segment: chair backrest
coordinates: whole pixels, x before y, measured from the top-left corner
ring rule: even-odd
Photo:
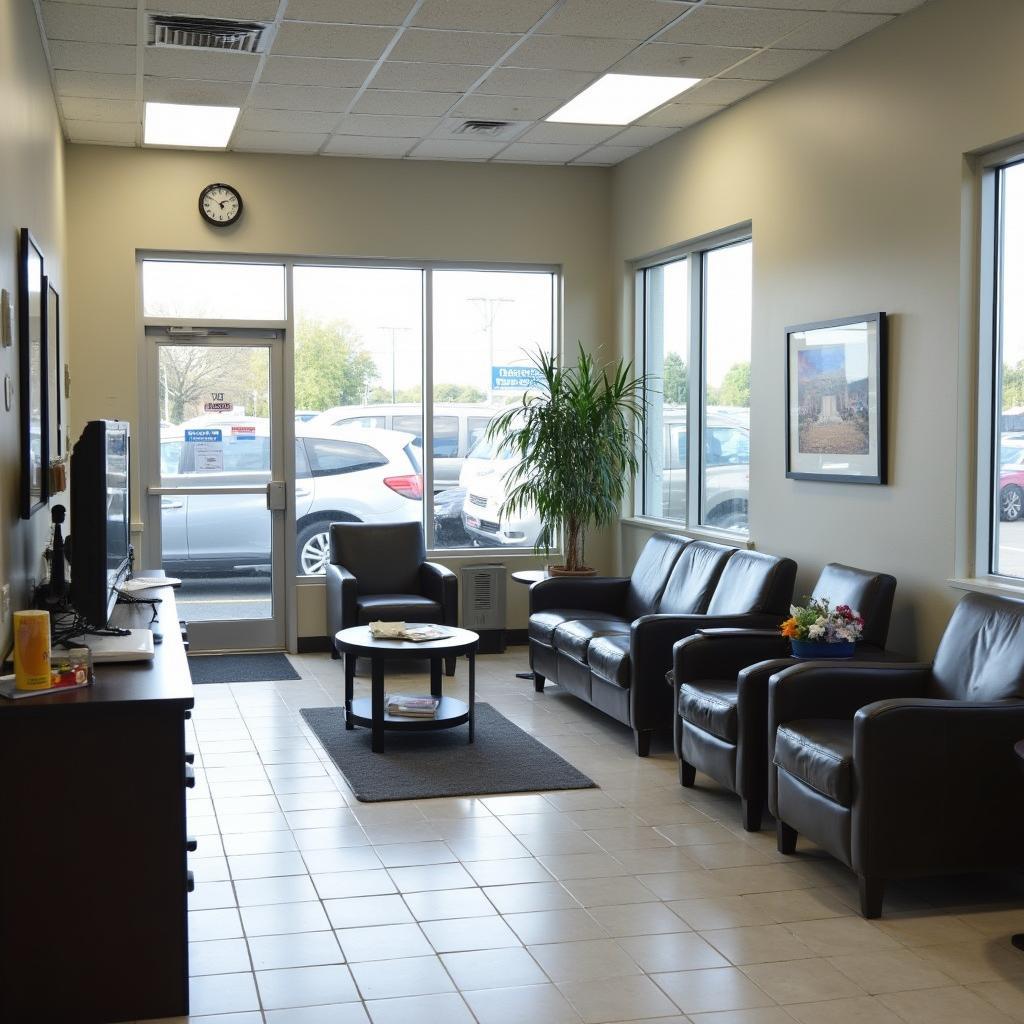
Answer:
[[[737,552],[735,548],[702,541],[695,541],[685,548],[672,570],[657,609],[658,613],[679,614],[702,614],[706,612],[727,561]]]
[[[860,614],[864,621],[862,643],[885,649],[897,580],[890,575],[852,567],[837,563],[830,563],[822,570],[812,592],[812,598],[827,599],[833,608],[844,604]]]
[[[1024,601],[972,593],[964,597],[956,607],[943,635],[935,659],[927,695],[934,698],[968,701],[987,701],[1024,697]]]
[[[690,543],[686,538],[666,533],[653,534],[647,542],[632,571],[624,609],[626,617],[631,620],[656,611],[668,578],[680,555]]]
[[[786,617],[792,598],[797,566],[792,559],[778,557],[755,551],[739,550],[729,558],[724,567],[707,610],[709,615],[762,614],[779,614],[781,619]]]
[[[344,523],[330,524],[330,557],[332,563],[343,566],[357,578],[359,594],[420,594],[419,570],[426,557],[422,526],[419,522],[388,524]]]

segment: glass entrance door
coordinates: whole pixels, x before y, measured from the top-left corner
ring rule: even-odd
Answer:
[[[159,419],[149,429],[146,534],[147,564],[156,564],[183,582],[176,595],[179,614],[188,624],[193,651],[283,649],[285,645],[284,584],[284,527],[288,501],[285,479],[285,438],[282,395],[282,343],[279,331],[210,331],[147,327],[152,405]]]

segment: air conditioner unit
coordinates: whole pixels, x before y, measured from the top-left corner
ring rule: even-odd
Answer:
[[[500,564],[479,564],[462,567],[461,587],[462,596],[461,625],[465,628],[480,634],[480,651],[484,653],[502,653],[505,649],[506,609],[506,567]]]

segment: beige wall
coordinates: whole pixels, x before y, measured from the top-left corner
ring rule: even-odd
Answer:
[[[967,536],[971,524],[955,508],[969,506],[970,474],[957,474],[956,454],[971,426],[971,291],[961,298],[962,278],[970,282],[971,237],[962,238],[961,209],[966,153],[1024,134],[1023,5],[1016,0],[932,0],[928,4],[720,115],[620,165],[614,173],[613,272],[619,282],[617,320],[623,344],[632,346],[627,260],[748,220],[753,224],[753,303],[751,536],[760,549],[796,557],[801,567],[798,594],[805,591],[825,561],[836,560],[892,572],[899,578],[893,641],[899,648],[929,654],[959,594],[945,583],[953,575],[956,540]],[[876,310],[890,313],[890,486],[876,487],[790,481],[785,478],[784,379],[785,326]],[[646,534],[627,525],[622,528],[622,559],[629,565]]]
[[[0,286],[16,297],[18,276],[17,255],[18,229],[29,226],[45,256],[46,272],[61,294],[64,309],[70,308],[64,282],[64,147],[33,6],[24,0],[0,0],[0,239]],[[2,397],[0,403],[0,584],[11,582],[13,608],[28,606],[30,580],[42,578],[46,567],[42,555],[48,541],[50,517],[42,510],[27,522],[19,518],[20,469],[20,426],[18,397],[10,412],[4,411]],[[0,349],[0,378],[10,374],[17,395],[19,372],[17,340],[17,312],[15,308],[14,346]],[[6,650],[9,638],[9,621],[0,623],[0,649]],[[71,332],[64,332],[65,352]]]
[[[564,338],[568,350],[580,339],[588,348],[614,349],[607,256],[609,249],[610,174],[607,170],[181,152],[69,146],[68,203],[71,282],[76,295],[72,326],[81,342],[73,355],[72,431],[97,416],[128,418],[137,433],[137,356],[141,343],[137,306],[136,251],[146,249],[366,257],[560,263],[564,274]],[[215,229],[202,222],[195,207],[200,188],[213,180],[236,184],[245,199],[245,217],[233,228]],[[302,587],[299,596],[299,636],[324,634],[322,587]],[[526,589],[509,583],[509,626],[526,626]],[[599,567],[611,568],[612,546],[605,537],[588,547]]]

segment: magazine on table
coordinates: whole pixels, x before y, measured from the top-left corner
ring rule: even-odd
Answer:
[[[403,717],[426,718],[435,718],[440,699],[430,695],[395,693],[385,695],[385,712],[390,715]]]
[[[442,627],[430,624],[415,626],[408,625],[404,622],[394,622],[376,621],[369,624],[371,634],[374,639],[397,639],[415,642],[425,642],[447,638],[452,635],[450,631]]]

